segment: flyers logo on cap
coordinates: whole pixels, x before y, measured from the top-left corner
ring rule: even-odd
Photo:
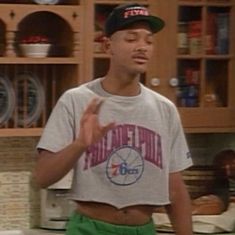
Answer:
[[[133,16],[137,16],[141,15],[148,16],[149,14],[149,13],[147,9],[142,7],[133,7],[131,8],[127,8],[124,13],[124,18],[127,18]]]

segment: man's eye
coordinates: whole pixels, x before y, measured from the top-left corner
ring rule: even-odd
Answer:
[[[136,40],[132,38],[129,38],[125,40],[128,42],[134,42]]]
[[[145,41],[149,44],[153,44],[153,38],[149,38]]]
[[[125,39],[127,40],[125,41],[129,42],[133,42],[137,39],[136,38],[130,37]]]
[[[153,40],[147,40],[147,44],[151,45],[152,43],[153,45]]]

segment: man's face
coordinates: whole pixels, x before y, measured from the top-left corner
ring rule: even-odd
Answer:
[[[115,69],[119,69],[123,72],[131,73],[135,74],[136,73],[141,73],[145,72],[147,68],[147,64],[152,55],[153,51],[153,35],[148,25],[144,22],[140,22],[133,25],[130,28],[118,31],[113,34],[110,39],[110,48],[109,52],[111,56],[111,62]]]

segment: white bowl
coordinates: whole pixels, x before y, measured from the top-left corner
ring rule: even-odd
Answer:
[[[0,235],[24,235],[23,231],[19,230],[2,230],[1,232],[0,230]]]
[[[30,57],[34,57],[38,58],[47,57],[49,52],[49,50],[51,46],[51,44],[41,43],[34,43],[30,44],[31,43],[27,44],[19,44],[21,51],[23,55],[23,56]]]
[[[59,0],[34,0],[35,3],[40,4],[51,4],[51,5],[59,3]]]

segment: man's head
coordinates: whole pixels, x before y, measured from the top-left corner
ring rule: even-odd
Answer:
[[[158,17],[149,14],[149,13],[148,9],[138,4],[131,3],[133,4],[124,4],[119,6],[115,8],[114,9],[108,17],[105,26],[105,34],[108,38],[109,37],[114,33],[117,31],[121,30],[126,29],[136,23],[143,21],[147,23],[152,33],[155,33],[159,31],[163,28],[165,24],[163,20]]]
[[[160,30],[164,27],[164,23],[159,17],[151,16],[146,8],[138,4],[125,4],[117,7],[113,10],[107,19],[105,27],[105,32],[106,36],[104,42],[104,48],[106,53],[110,55],[110,71],[123,74],[125,73],[135,77],[140,74],[146,72],[147,67],[148,63],[151,58],[153,54],[154,45],[153,34]]]

